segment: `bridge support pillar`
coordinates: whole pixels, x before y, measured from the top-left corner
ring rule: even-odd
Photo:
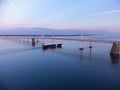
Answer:
[[[32,45],[34,48],[35,44],[35,38],[32,38]]]
[[[114,43],[113,44],[113,45],[111,49],[110,54],[117,54],[115,55],[119,54],[120,56],[120,43],[116,43],[118,42]]]

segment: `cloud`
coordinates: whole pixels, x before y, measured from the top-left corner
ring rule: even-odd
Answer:
[[[15,5],[12,0],[0,0],[0,9],[3,9],[7,7],[8,6],[14,7]]]
[[[111,14],[120,13],[120,10],[111,10],[113,11],[109,11],[98,13],[86,15],[89,16],[96,16],[107,15]]]
[[[14,6],[14,4],[11,0],[7,0],[10,5],[13,6]]]

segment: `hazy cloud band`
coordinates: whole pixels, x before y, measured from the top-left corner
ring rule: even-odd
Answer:
[[[107,15],[111,14],[120,13],[120,10],[111,10],[113,11],[109,11],[98,13],[86,15],[89,16],[96,16]]]

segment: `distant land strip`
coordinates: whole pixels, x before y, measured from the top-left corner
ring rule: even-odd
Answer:
[[[0,35],[1,36],[45,36],[49,37],[54,36],[81,36],[80,34],[70,35],[21,35],[23,34],[17,35],[10,35],[6,34],[8,35]],[[102,34],[83,34],[82,36],[93,36],[100,35]]]

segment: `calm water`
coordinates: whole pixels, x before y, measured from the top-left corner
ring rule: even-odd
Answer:
[[[0,42],[0,90],[87,90],[93,90],[100,89],[105,90],[103,89],[112,90],[120,90],[120,57],[112,58],[109,53],[112,45],[113,44],[107,44],[93,43],[93,47],[90,51],[89,47],[88,49],[89,43],[83,43],[84,49],[83,53],[79,51],[80,44],[79,42],[69,41],[62,41],[63,43],[63,47],[61,48],[50,50],[42,50],[40,44],[36,47],[32,47],[30,44],[26,43],[13,42],[1,39]],[[120,37],[116,36],[113,38],[110,36],[94,36],[94,38],[101,39],[110,39],[119,40],[120,38]]]

